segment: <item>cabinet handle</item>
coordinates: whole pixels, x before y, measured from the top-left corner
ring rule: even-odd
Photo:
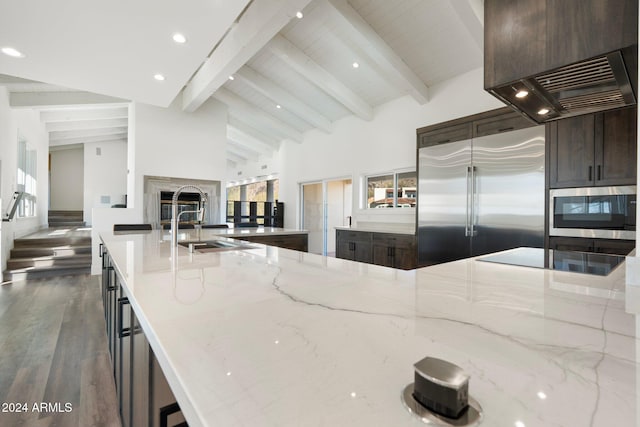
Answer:
[[[103,243],[100,243],[99,246],[99,257],[102,258],[103,256]]]
[[[114,272],[114,268],[113,266],[109,266],[107,267],[108,281],[108,286],[106,287],[106,291],[113,291],[117,289],[117,285],[116,284],[112,284],[112,274]],[[114,280],[113,280],[114,283],[116,281]]]
[[[592,168],[593,170],[592,166],[589,166],[588,169],[588,180],[591,181],[592,179]]]
[[[502,128],[498,129],[498,132],[503,132],[512,130],[515,128],[512,126],[510,127]]]
[[[168,422],[169,415],[182,411],[177,403],[173,403],[166,406],[160,408],[160,414],[159,419],[160,427],[168,427]]]
[[[596,171],[597,177],[598,182],[600,179],[601,181],[601,165],[598,165],[597,168],[597,173]]]
[[[445,140],[440,141],[436,144],[441,144],[450,142],[450,139],[447,139]]]
[[[124,328],[122,319],[123,317],[123,306],[130,303],[127,297],[123,297],[117,299],[118,305],[118,337],[120,338],[127,337],[131,335],[131,328]]]

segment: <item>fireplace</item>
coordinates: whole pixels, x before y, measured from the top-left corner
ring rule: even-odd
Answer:
[[[179,224],[199,224],[197,217],[197,212],[201,207],[201,197],[199,193],[183,192],[178,197],[177,207],[179,215],[182,212],[188,212],[181,215],[180,218]],[[172,201],[174,192],[170,191],[160,191],[160,206],[159,210],[160,216],[160,222],[161,226],[171,223],[172,215]]]
[[[202,189],[207,195],[207,202],[205,208],[205,216],[203,224],[220,223],[220,195],[221,183],[217,181],[163,177],[144,176],[144,221],[153,225],[154,228],[160,228],[164,225],[170,224],[171,216],[171,203],[174,192],[184,185],[195,185]],[[179,195],[178,204],[178,212],[196,210],[201,207],[200,193],[184,192]],[[180,224],[198,224],[196,214],[184,214],[180,216]]]

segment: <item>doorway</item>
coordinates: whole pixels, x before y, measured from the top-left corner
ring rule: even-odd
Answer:
[[[337,179],[331,179],[301,184],[302,199],[301,214],[301,226],[309,232],[308,244],[309,252],[329,256],[335,256],[336,246],[336,236],[335,227],[349,225],[352,209],[352,180],[348,178],[341,178]]]
[[[83,144],[70,145],[50,147],[49,158],[49,210],[54,211],[83,211],[84,207],[84,148]]]

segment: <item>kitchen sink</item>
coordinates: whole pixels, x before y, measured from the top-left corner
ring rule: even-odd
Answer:
[[[190,252],[198,251],[199,252],[209,252],[227,250],[235,250],[254,249],[255,247],[245,243],[225,241],[221,240],[211,240],[207,241],[193,241],[179,242],[179,245],[188,248]]]

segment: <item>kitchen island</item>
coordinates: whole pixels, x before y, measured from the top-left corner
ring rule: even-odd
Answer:
[[[625,271],[622,265],[605,277],[490,263],[467,259],[411,271],[404,271],[250,243],[253,248],[190,253],[181,245],[172,259],[170,243],[158,230],[147,234],[116,235],[102,232],[102,239],[142,328],[190,426],[299,426],[306,425],[355,426],[413,426],[422,424],[404,409],[400,396],[405,386],[413,381],[413,364],[427,355],[458,364],[471,376],[469,394],[481,403],[484,413],[483,426],[637,426],[640,393],[638,379],[636,315],[625,312]],[[204,229],[198,237],[191,231],[179,234],[181,239],[200,240],[216,237]]]

